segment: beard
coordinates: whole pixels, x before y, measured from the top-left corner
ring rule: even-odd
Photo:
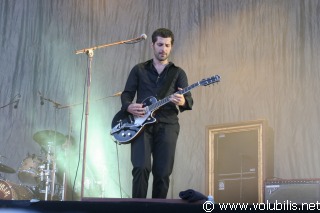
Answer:
[[[168,59],[169,55],[169,54],[168,54],[159,53],[155,54],[156,59],[160,61],[166,61]]]

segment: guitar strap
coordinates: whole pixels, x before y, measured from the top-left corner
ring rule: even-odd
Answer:
[[[174,83],[175,83],[175,78],[177,77],[178,71],[177,73],[177,68],[173,68],[172,70],[171,68],[169,72],[168,70],[168,74],[167,78],[158,95],[159,100],[163,99],[165,97],[170,94],[167,94],[171,85]]]

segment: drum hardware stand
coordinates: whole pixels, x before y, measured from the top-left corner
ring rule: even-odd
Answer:
[[[66,197],[66,193],[65,195],[66,191],[65,188],[67,187],[66,182],[66,174],[64,171],[63,178],[62,189],[62,191],[61,195],[62,193],[61,201],[64,201]]]
[[[47,146],[48,148],[48,150],[46,156],[46,160],[45,160],[43,165],[39,167],[41,171],[40,174],[40,182],[44,182],[44,186],[41,186],[45,188],[44,190],[45,194],[45,200],[46,202],[49,198],[49,194],[50,196],[50,200],[53,200],[55,189],[55,182],[57,169],[56,168],[56,163],[54,154],[51,150],[51,146],[53,146],[49,144],[52,142],[49,142]]]
[[[51,192],[51,199],[52,201],[54,196],[55,190],[55,186],[56,174],[55,176],[56,170],[56,163],[57,162],[53,161],[53,167],[51,172],[52,174],[51,173],[52,177],[51,188],[52,189]]]
[[[56,149],[56,135],[54,135],[54,139],[52,143],[52,141],[48,142],[47,147],[48,148],[47,155],[47,161],[45,165],[44,175],[45,177],[45,198],[46,202],[48,200],[49,192],[49,185],[51,180],[51,186],[50,188],[51,192],[51,196],[50,197],[52,201],[54,195],[55,189],[56,169],[56,163],[54,153],[55,155],[55,150],[52,154],[51,150],[51,146],[52,148],[54,145],[54,149]],[[38,93],[39,97],[40,95],[41,105],[45,104],[44,103],[44,100],[54,104],[55,109],[55,130],[56,128],[56,112],[59,107],[62,106],[61,104],[55,101],[50,99],[43,96],[39,90]],[[52,165],[52,168],[50,168],[50,165]],[[43,148],[44,147],[40,148],[43,149]]]
[[[49,200],[48,199],[49,189],[50,180],[52,182],[51,185],[51,192],[52,194],[54,192],[54,188],[55,172],[56,172],[55,169],[54,163],[55,164],[54,160],[52,160],[53,158],[52,159],[53,154],[51,154],[51,146],[49,143],[48,147],[47,158],[45,164],[44,174],[43,174],[45,177],[45,201]],[[52,172],[50,166],[50,165],[52,165]],[[52,200],[52,196],[53,197],[51,193],[51,200]]]

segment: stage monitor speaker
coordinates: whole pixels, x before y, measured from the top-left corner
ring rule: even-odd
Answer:
[[[232,124],[217,125],[207,127],[207,165],[206,164],[207,172],[207,193],[214,195],[215,202],[224,203],[230,202],[235,203],[254,203],[263,202],[263,194],[264,180],[268,177],[273,177],[273,147],[272,132],[265,120],[259,120],[257,121],[251,121]]]
[[[271,179],[265,181],[265,202],[272,203],[294,203],[298,204],[307,203],[315,203],[320,202],[320,179]]]

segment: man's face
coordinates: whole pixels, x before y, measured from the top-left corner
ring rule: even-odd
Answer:
[[[155,58],[160,61],[166,61],[168,58],[171,52],[172,47],[171,42],[171,38],[163,38],[158,36],[156,42],[152,44],[153,49]]]

